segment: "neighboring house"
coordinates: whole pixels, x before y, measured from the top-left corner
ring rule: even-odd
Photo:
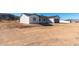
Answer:
[[[66,21],[70,21],[70,23],[79,23],[79,19],[69,19]]]
[[[72,18],[71,23],[79,23],[79,19],[73,19]]]
[[[34,24],[47,23],[59,23],[60,17],[58,16],[46,16],[34,14],[23,13],[20,18],[20,23],[29,24]]]
[[[60,23],[72,23],[70,21],[64,20],[60,20]]]

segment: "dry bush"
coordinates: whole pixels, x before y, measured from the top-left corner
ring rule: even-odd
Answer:
[[[16,21],[8,20],[3,20],[1,21],[0,22],[0,29],[5,29],[18,28],[22,28],[31,27],[20,23]]]

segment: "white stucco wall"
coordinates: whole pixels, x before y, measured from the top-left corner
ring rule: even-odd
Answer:
[[[30,17],[30,21],[28,21],[32,24],[37,23],[39,23],[39,16],[35,15],[31,15]],[[36,21],[33,20],[33,18],[36,18]]]
[[[20,18],[20,23],[29,24],[29,16],[23,14]]]
[[[52,23],[54,23],[54,18],[49,18],[49,21]]]
[[[70,21],[60,20],[60,23],[70,23]]]
[[[40,17],[41,21],[39,21],[39,16],[35,15],[32,15],[28,16],[24,14],[22,14],[22,16],[20,18],[20,23],[27,24],[32,24],[45,23],[54,23],[54,18],[48,18],[50,19],[45,18],[41,18]],[[34,22],[33,18],[37,18],[36,19]],[[43,20],[46,19],[45,21]]]

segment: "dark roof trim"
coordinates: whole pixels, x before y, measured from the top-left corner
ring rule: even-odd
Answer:
[[[34,13],[32,14],[27,13],[22,13],[28,16],[35,15],[40,16]]]
[[[56,17],[61,18],[58,16],[50,16],[38,15],[35,13],[32,14],[28,13],[21,13],[27,15],[28,16],[35,15],[41,17],[50,18],[54,18]],[[21,16],[22,16],[22,15],[21,14]]]

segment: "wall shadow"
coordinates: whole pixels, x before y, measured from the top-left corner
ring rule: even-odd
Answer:
[[[40,25],[45,26],[53,26],[53,22],[48,19],[46,22],[39,23]]]

